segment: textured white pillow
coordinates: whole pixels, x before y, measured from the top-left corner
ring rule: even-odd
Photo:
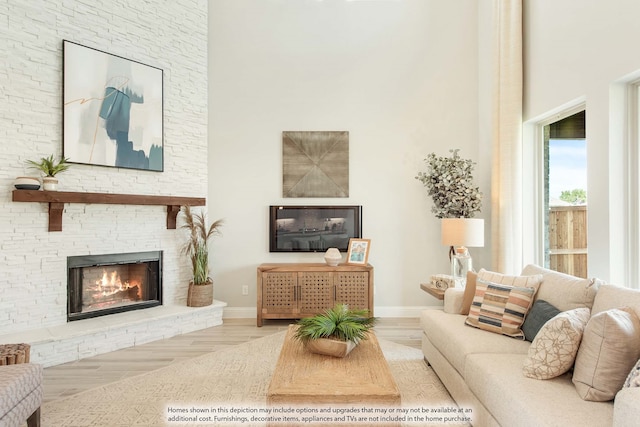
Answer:
[[[556,377],[565,373],[573,366],[580,344],[584,330],[590,316],[590,308],[578,308],[563,312],[546,322],[535,337],[529,349],[527,357],[524,362],[523,373],[526,377],[538,379],[548,379]]]
[[[627,377],[627,378],[624,384],[624,387],[640,387],[640,360],[638,360],[638,361]]]

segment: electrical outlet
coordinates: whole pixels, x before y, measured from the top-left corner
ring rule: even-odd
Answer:
[[[242,288],[242,295],[247,295],[249,294],[248,285],[243,285]]]

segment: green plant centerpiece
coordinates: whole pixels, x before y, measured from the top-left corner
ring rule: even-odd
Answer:
[[[439,157],[432,153],[425,158],[427,172],[419,172],[415,178],[422,182],[433,200],[432,211],[437,218],[473,218],[476,213],[481,211],[482,203],[482,194],[477,186],[473,185],[473,170],[475,163],[469,159],[462,159],[458,153],[459,149],[452,149],[452,157]]]
[[[54,177],[59,173],[63,172],[69,169],[70,165],[67,158],[61,157],[57,162],[52,154],[48,157],[42,157],[39,161],[29,160],[25,161],[31,166],[29,167],[40,171],[44,174],[43,183],[43,189],[46,190],[53,191],[57,190],[58,184],[58,179]]]
[[[193,307],[206,306],[212,304],[213,300],[213,282],[209,274],[209,241],[215,235],[219,235],[223,220],[218,220],[207,226],[206,218],[204,212],[193,213],[190,206],[183,206],[181,210],[185,221],[181,228],[187,229],[189,233],[189,237],[182,249],[182,253],[188,256],[190,260],[192,268],[192,279],[189,285],[187,305]]]
[[[339,357],[344,357],[362,340],[367,338],[367,334],[377,321],[376,317],[369,317],[369,310],[350,310],[347,305],[339,304],[321,314],[301,319],[297,322],[298,328],[294,337],[302,342],[309,351],[316,353]]]

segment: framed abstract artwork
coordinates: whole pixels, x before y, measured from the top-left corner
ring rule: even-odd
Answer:
[[[163,128],[163,70],[65,40],[63,44],[64,65],[63,70],[63,154],[70,162],[113,167],[157,171],[163,171],[164,159]]]
[[[287,198],[314,197],[349,197],[349,131],[284,131],[282,135],[283,141],[283,197]]]

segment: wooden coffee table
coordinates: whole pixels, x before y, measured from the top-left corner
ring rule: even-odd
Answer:
[[[363,341],[344,358],[338,358],[310,353],[306,350],[301,342],[293,338],[297,325],[290,325],[267,393],[267,404],[272,405],[309,405],[340,404],[344,405],[357,404],[373,406],[400,406],[401,401],[399,389],[392,376],[375,335],[371,332],[368,339]]]

